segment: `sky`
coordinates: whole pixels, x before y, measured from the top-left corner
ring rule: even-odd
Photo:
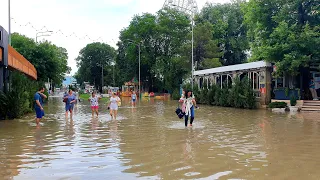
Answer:
[[[77,57],[80,50],[88,44],[97,41],[107,43],[116,48],[116,44],[119,36],[119,31],[128,26],[133,16],[137,14],[148,13],[155,13],[163,7],[165,0],[11,0],[11,32],[17,32],[31,38],[36,39],[36,35],[46,35],[37,38],[38,41],[46,40],[50,41],[58,46],[66,48],[69,56],[68,65],[72,68],[71,75],[73,75],[77,70],[75,58]],[[8,30],[8,0],[0,0],[0,25]],[[213,3],[223,3],[230,2],[230,0],[196,0],[199,10],[208,2]],[[45,31],[52,31],[52,33],[40,33]]]

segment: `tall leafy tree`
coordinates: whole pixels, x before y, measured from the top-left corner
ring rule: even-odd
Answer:
[[[194,41],[195,63],[196,61],[198,65],[197,67],[198,69],[202,69],[213,68],[222,66],[220,59],[222,58],[223,54],[223,53],[218,45],[216,40],[213,40],[213,25],[208,22],[203,22],[205,23],[200,23],[195,27],[194,32]]]
[[[52,80],[54,84],[61,84],[64,78],[65,74],[70,72],[70,67],[67,66],[68,55],[66,49],[55,45],[50,42],[46,41],[37,43],[32,39],[25,36],[17,33],[12,33],[12,46],[21,54],[32,63],[35,67],[37,71],[38,79],[39,81],[46,82],[48,78]]]
[[[257,60],[265,60],[276,63],[278,75],[290,74],[295,75],[299,73],[300,68],[304,67],[308,67],[311,63],[320,61],[320,2],[315,0],[272,0],[250,0],[248,4],[243,7],[245,14],[245,21],[250,30],[248,34],[251,40],[252,53],[253,53],[252,59]]]
[[[248,40],[246,35],[247,29],[243,22],[244,18],[244,14],[241,10],[241,6],[245,1],[238,0],[231,3],[221,4],[213,4],[207,3],[205,7],[201,11],[200,15],[197,17],[196,21],[197,23],[210,22],[213,26],[213,39],[217,41],[217,45],[222,49],[223,55],[220,62],[224,65],[231,65],[246,62],[247,57],[246,52],[249,48]]]
[[[77,65],[79,68],[76,77],[80,83],[87,81],[95,85],[95,87],[100,89],[100,92],[102,89],[102,77],[103,79],[104,85],[111,85],[113,78],[113,71],[112,73],[113,68],[112,66],[115,61],[115,49],[109,45],[104,43],[97,42],[86,45],[83,49],[81,49],[77,58],[76,57]],[[102,67],[104,72],[103,78],[102,76]]]

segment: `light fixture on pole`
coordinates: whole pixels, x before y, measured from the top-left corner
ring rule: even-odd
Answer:
[[[140,80],[141,76],[141,67],[140,69],[141,61],[141,42],[137,43],[129,39],[125,40],[129,42],[127,43],[130,43],[138,46],[139,56],[139,81],[138,79],[139,83],[138,81],[139,85],[139,98],[141,98],[141,78]]]
[[[11,4],[10,0],[8,0],[8,42],[9,40],[8,44],[11,46]]]
[[[194,54],[193,50],[194,42],[194,17],[197,12],[198,12],[198,8],[197,4],[195,0],[188,0],[184,1],[176,0],[165,0],[165,2],[163,8],[169,8],[176,9],[176,10],[184,12],[190,16],[191,22],[191,31],[192,37],[191,41],[192,45],[191,49],[192,53],[192,59],[191,57],[192,62],[191,69],[191,81],[192,91],[194,82],[193,78],[194,74],[194,68],[195,70],[194,63]]]
[[[37,42],[38,37],[47,36],[51,36],[51,34],[44,34],[47,33],[53,33],[53,31],[45,31],[41,32],[37,32],[36,35],[36,44]]]

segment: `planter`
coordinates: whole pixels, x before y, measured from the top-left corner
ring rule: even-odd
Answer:
[[[281,113],[285,113],[286,108],[272,108],[272,112]]]
[[[298,112],[299,111],[299,107],[293,106],[289,106],[290,112]]]
[[[290,100],[290,97],[293,95],[298,101],[300,98],[300,92],[299,94],[300,90],[298,89],[290,89],[288,90],[288,94],[286,94],[286,89],[284,88],[280,89],[276,89],[273,91],[275,95],[275,99],[280,100]]]

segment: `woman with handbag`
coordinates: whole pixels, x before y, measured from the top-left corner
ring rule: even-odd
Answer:
[[[196,101],[193,95],[192,91],[187,91],[186,94],[186,98],[184,99],[185,109],[185,126],[186,128],[188,124],[188,120],[190,116],[190,125],[191,127],[194,120],[195,114],[194,109],[197,108],[196,103]]]
[[[64,96],[63,102],[65,102],[66,118],[68,117],[68,112],[70,112],[70,117],[72,117],[74,104],[76,102],[76,98],[71,89],[70,88],[68,94]]]

